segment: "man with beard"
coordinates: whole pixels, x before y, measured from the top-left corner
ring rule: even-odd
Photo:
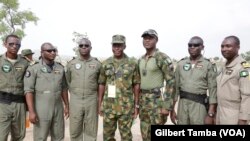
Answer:
[[[25,136],[25,113],[26,115],[25,100],[23,86],[23,77],[28,66],[29,66],[29,62],[20,55],[17,54],[21,46],[21,41],[19,37],[15,35],[9,35],[5,38],[4,45],[7,50],[5,54],[0,55],[0,68],[1,66],[0,75],[0,141],[6,141],[10,132],[11,136],[11,140],[16,141],[22,141]]]
[[[64,121],[63,114],[67,119],[69,115],[68,89],[65,76],[64,67],[60,64],[54,61],[56,54],[56,48],[50,43],[46,42],[41,45],[41,59],[35,65],[29,66],[26,72],[24,80],[24,87],[26,99],[29,111],[29,116],[30,122],[34,124],[33,140],[36,141],[43,140],[43,141],[47,140],[48,135],[50,134],[51,140],[56,141],[62,141],[64,138]]]
[[[139,72],[136,60],[128,57],[124,52],[126,45],[126,41],[125,36],[121,35],[114,35],[112,38],[112,46],[113,56],[104,61],[101,70],[99,80],[99,99],[98,104],[99,113],[103,118],[103,134],[104,141],[114,141],[115,132],[117,128],[117,122],[118,125],[122,141],[132,141],[132,132],[131,134],[132,121],[137,117],[139,105],[138,100],[140,79]]]
[[[101,63],[95,58],[90,55],[91,50],[92,48],[90,40],[86,38],[82,38],[78,43],[79,56],[72,60],[67,64],[66,78],[69,86],[70,98],[70,135],[71,141],[96,141],[97,136],[98,118],[97,108],[98,88],[98,79],[100,71]]]
[[[174,106],[179,97],[177,116],[178,121],[177,124],[182,125],[193,124],[197,124],[201,125],[206,124],[214,124],[214,120],[216,108],[216,74],[217,70],[215,65],[210,62],[209,60],[204,58],[201,52],[204,48],[203,39],[197,36],[193,36],[189,41],[188,46],[188,51],[191,57],[184,58],[178,62],[175,73],[176,79],[176,93],[174,102]],[[176,114],[174,109],[170,115],[172,123],[176,124]],[[207,90],[209,94],[209,98],[207,98]],[[206,107],[209,103],[208,112]]]
[[[142,135],[143,141],[151,141],[151,125],[163,125],[166,123],[168,115],[170,110],[171,111],[173,107],[173,100],[174,80],[174,70],[172,62],[170,58],[164,53],[160,51],[156,46],[158,39],[158,35],[156,31],[152,29],[144,31],[141,37],[143,38],[143,45],[146,51],[146,53],[139,59],[138,63],[140,71],[141,81],[140,109],[139,112],[141,133]],[[166,89],[163,93],[162,89]],[[166,82],[164,87],[164,81]]]
[[[237,125],[235,124],[243,125],[247,125],[250,119],[250,79],[249,75],[250,69],[250,64],[245,61],[241,56],[239,56],[238,52],[240,48],[240,41],[238,37],[234,36],[229,36],[223,39],[221,46],[221,52],[223,56],[226,60],[226,62],[221,72],[217,78],[217,86],[218,90],[217,91],[218,103],[216,119],[216,124],[230,124]]]

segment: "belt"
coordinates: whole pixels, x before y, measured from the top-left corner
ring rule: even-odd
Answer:
[[[154,88],[149,90],[141,89],[142,94],[143,93],[155,93],[153,94],[157,93],[161,93],[161,92],[160,88]]]
[[[191,100],[202,104],[205,105],[207,104],[207,95],[205,94],[197,94],[191,93],[184,91],[180,91],[180,96],[181,100],[182,98]]]
[[[4,103],[9,104],[12,102],[21,103],[25,103],[25,99],[24,95],[15,95],[11,93],[0,91],[0,103]]]

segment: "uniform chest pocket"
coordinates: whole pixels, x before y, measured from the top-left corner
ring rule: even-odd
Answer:
[[[123,77],[126,78],[130,78],[128,77],[133,75],[133,71],[135,67],[130,65],[126,66],[125,65],[121,71],[123,72]]]
[[[108,66],[105,70],[105,75],[108,76],[112,76],[114,73],[114,67],[110,66]]]

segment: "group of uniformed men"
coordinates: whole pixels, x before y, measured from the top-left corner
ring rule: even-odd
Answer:
[[[188,51],[190,56],[180,60],[175,67],[169,56],[162,52],[156,47],[158,40],[158,34],[154,29],[148,29],[142,35],[144,48],[146,49],[146,53],[137,60],[129,57],[124,53],[126,46],[126,39],[124,35],[114,35],[111,42],[113,55],[101,63],[96,58],[91,56],[90,53],[92,48],[90,39],[85,38],[81,39],[78,43],[79,56],[69,61],[66,67],[54,61],[57,54],[57,50],[51,43],[46,42],[41,45],[41,58],[37,61],[33,61],[32,56],[33,52],[30,50],[23,50],[21,55],[17,55],[21,45],[21,41],[19,37],[15,35],[10,35],[5,38],[4,45],[8,51],[0,56],[0,64],[1,68],[0,79],[0,141],[6,141],[10,133],[13,141],[22,141],[25,136],[25,118],[26,108],[28,108],[30,122],[34,124],[34,133],[33,137],[34,141],[45,141],[50,134],[52,141],[60,141],[64,139],[64,116],[70,120],[70,139],[73,141],[94,141],[97,139],[98,119],[98,114],[103,116],[103,137],[104,141],[115,141],[115,132],[118,126],[122,141],[132,141],[132,136],[131,129],[133,121],[139,114],[141,134],[143,141],[149,141],[151,138],[151,125],[164,125],[169,114],[172,122],[179,125],[196,124],[202,125],[205,124],[248,124],[250,117],[250,66],[238,53],[240,46],[240,41],[238,37],[234,36],[229,36],[224,39],[221,45],[221,52],[226,61],[221,71],[217,71],[216,64],[205,58],[202,54],[205,46],[202,38],[195,36],[190,39],[188,43]],[[178,110],[176,115],[175,106],[178,99]],[[68,96],[68,91],[70,94],[70,102]]]

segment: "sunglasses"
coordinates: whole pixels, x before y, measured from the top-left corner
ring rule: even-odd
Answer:
[[[188,44],[188,47],[198,47],[202,44]]]
[[[87,47],[86,48],[90,47],[90,45],[88,44],[81,44],[80,43],[79,48]]]
[[[49,53],[54,52],[56,53],[58,51],[55,49],[48,49],[46,50],[42,50],[47,52]]]
[[[8,46],[13,47],[14,45],[19,48],[21,47],[21,44],[9,43],[8,42]]]

